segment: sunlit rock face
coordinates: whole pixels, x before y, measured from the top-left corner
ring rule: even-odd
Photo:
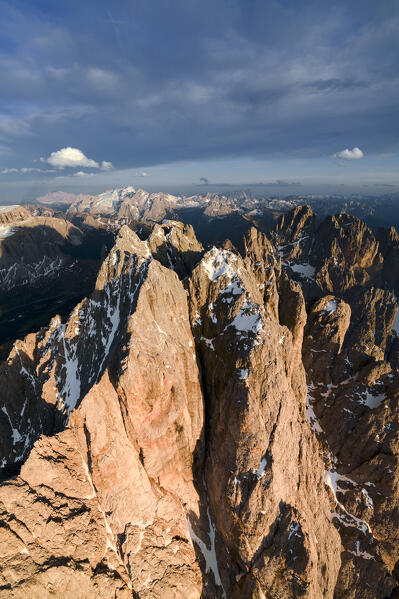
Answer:
[[[205,249],[197,240],[193,228],[169,219],[152,227],[145,241],[124,225],[100,269],[93,293],[76,306],[67,319],[53,318],[48,326],[16,343],[0,369],[0,459],[2,463],[0,549],[0,597],[74,597],[187,599],[378,598],[394,597],[397,572],[398,455],[397,368],[399,354],[395,291],[382,278],[385,256],[394,253],[394,235],[385,236],[385,249],[360,222],[336,216],[318,227],[311,209],[300,207],[280,221],[270,239],[253,227],[244,238],[242,256],[230,246]],[[133,189],[122,197],[102,197],[103,204],[122,211],[149,199]],[[333,269],[328,253],[338,245],[346,260]],[[316,259],[314,243],[322,234],[325,240]]]

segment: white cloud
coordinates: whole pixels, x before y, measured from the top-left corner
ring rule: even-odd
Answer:
[[[51,153],[50,157],[46,159],[41,158],[41,162],[45,161],[53,166],[60,168],[70,167],[75,168],[79,167],[92,168],[101,168],[98,162],[85,156],[83,152],[77,148],[66,147]]]
[[[42,173],[52,173],[57,171],[54,169],[42,169],[34,167],[24,167],[18,170],[23,174],[35,172]]]
[[[113,169],[113,165],[112,162],[106,161],[102,161],[101,166],[101,170],[108,171]]]
[[[15,168],[6,168],[1,171],[1,174],[18,173],[19,171],[19,169]]]
[[[73,174],[74,178],[75,177],[92,176],[94,176],[94,173],[88,173],[83,171],[79,171]]]
[[[6,168],[0,171],[0,174],[6,174],[15,173],[19,174],[40,173],[53,173],[57,171],[54,169],[42,169],[34,167],[24,167],[22,168]]]
[[[364,157],[364,153],[363,152],[360,148],[356,147],[355,147],[351,150],[347,148],[334,154],[333,154],[332,158],[340,160],[344,160],[348,161],[360,159]]]

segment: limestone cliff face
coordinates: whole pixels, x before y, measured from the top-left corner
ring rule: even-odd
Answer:
[[[277,289],[278,283],[281,273],[281,260],[279,255],[273,245],[262,232],[252,227],[244,238],[244,260],[247,267],[255,276],[259,284],[259,289],[263,294],[265,309],[271,312],[271,316],[278,317],[278,296]]]
[[[344,213],[326,217],[319,226],[315,228],[315,216],[309,206],[303,206],[283,215],[272,233],[272,238],[282,258],[289,275],[303,284],[305,295],[310,299],[331,293],[344,297],[354,288],[376,282],[380,285],[383,267],[383,260],[378,241],[370,229],[359,219]]]
[[[5,526],[0,546],[7,548],[2,571],[2,596],[41,597],[50,592],[60,595],[65,591],[84,597],[132,596],[133,590],[139,597],[201,597],[201,575],[186,520],[186,512],[198,513],[198,497],[193,484],[193,459],[201,449],[203,406],[193,339],[189,322],[186,293],[176,274],[151,259],[146,245],[127,229],[123,229],[113,250],[103,265],[93,297],[80,305],[66,325],[54,324],[47,333],[58,339],[61,346],[48,346],[46,358],[51,364],[41,391],[44,402],[52,404],[59,414],[58,428],[65,427],[67,415],[71,413],[66,430],[52,437],[42,437],[36,443],[19,476],[5,485],[0,493]],[[51,423],[46,430],[30,429],[30,446],[40,432],[52,433]],[[76,342],[76,326],[84,327],[79,336],[82,346]],[[75,375],[76,387],[70,386],[71,374]]]
[[[167,220],[160,224],[156,224],[153,228],[148,240],[148,247],[154,257],[165,266],[176,271],[180,278],[184,278],[188,276],[197,262],[199,261],[204,251],[202,244],[197,240],[192,226],[174,221]]]
[[[371,231],[363,222],[356,218],[343,213],[338,215],[327,218],[318,229],[314,239],[312,255],[312,262],[318,272],[316,280],[322,291],[343,293],[356,285],[364,285],[377,276],[382,266],[382,257],[379,252],[379,245]]]
[[[253,227],[244,238],[242,256],[230,245],[205,251],[191,227],[170,220],[154,226],[145,242],[126,226],[121,227],[114,246],[102,264],[93,294],[79,303],[64,322],[55,317],[47,327],[16,342],[6,362],[0,366],[0,519],[0,598],[84,597],[162,599],[279,599],[310,598],[394,599],[398,573],[398,418],[399,346],[396,292],[384,272],[384,258],[396,250],[394,234],[376,239],[364,226],[341,215],[324,223],[324,241],[316,260],[315,239],[320,233],[311,210],[300,208],[280,221],[271,239]],[[331,249],[338,250],[338,271],[332,271]]]
[[[273,238],[277,246],[280,253],[286,261],[297,259],[305,262],[308,260],[311,247],[312,238],[315,230],[315,215],[310,206],[298,206],[293,210],[281,216],[277,224],[273,233]]]
[[[295,359],[293,334],[264,308],[262,287],[240,257],[228,251],[214,249],[207,253],[194,271],[190,283],[190,312],[202,366],[205,398],[207,409],[205,478],[211,513],[228,557],[223,560],[222,580],[228,597],[297,596],[304,595],[310,597],[331,596],[340,563],[338,536],[329,519],[330,501],[323,480],[323,470],[311,432],[304,418],[306,391],[304,370]]]
[[[399,447],[397,438],[398,422],[397,396],[398,338],[395,263],[397,236],[395,231],[379,231],[377,237],[358,219],[341,214],[326,219],[313,234],[311,249],[305,260],[314,269],[305,276],[300,260],[292,258],[283,265],[288,273],[299,273],[298,279],[308,300],[308,315],[302,349],[303,363],[306,369],[308,386],[307,417],[320,443],[326,467],[325,479],[337,505],[331,517],[340,533],[343,547],[342,562],[334,596],[355,598],[394,597],[397,580],[398,539],[393,530],[398,527],[397,510],[398,453]]]
[[[28,210],[24,207],[20,205],[13,205],[9,206],[4,206],[0,207],[0,226],[4,226],[11,225],[15,223],[29,218],[30,214]]]
[[[379,299],[369,295],[370,306],[369,317],[359,324],[352,326],[351,308],[344,302],[331,296],[318,301],[311,310],[306,328],[303,348],[304,362],[307,369],[309,390],[308,401],[308,417],[324,449],[326,468],[326,481],[331,488],[336,502],[333,520],[341,534],[343,547],[342,564],[335,592],[337,597],[389,597],[395,585],[395,566],[398,554],[397,535],[392,533],[397,524],[398,497],[395,488],[399,475],[397,433],[398,421],[397,398],[397,373],[384,358],[384,348],[370,339]],[[380,339],[380,344],[384,345],[384,339]]]

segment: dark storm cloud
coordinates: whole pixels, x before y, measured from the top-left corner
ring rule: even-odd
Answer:
[[[358,145],[369,154],[399,150],[399,110],[397,100],[399,88],[399,11],[395,2],[337,2],[333,3],[247,0],[202,0],[173,0],[169,2],[141,0],[95,0],[60,2],[49,0],[0,0],[1,19],[0,26],[0,168],[33,167],[38,159],[67,146],[79,149],[97,161],[110,160],[117,169],[177,161],[246,156],[283,157],[329,156],[343,148]]]

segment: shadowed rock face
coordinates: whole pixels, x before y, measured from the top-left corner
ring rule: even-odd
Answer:
[[[207,410],[207,440],[205,473],[210,505],[216,528],[220,533],[230,560],[223,563],[226,586],[231,597],[257,596],[269,590],[276,596],[296,597],[302,595],[319,598],[334,586],[339,564],[336,554],[339,546],[338,535],[329,520],[330,501],[323,484],[323,468],[304,416],[306,391],[304,367],[298,366],[292,332],[268,313],[263,304],[263,291],[256,278],[245,266],[240,257],[228,251],[215,249],[207,253],[193,272],[190,284],[190,311],[202,366]],[[297,325],[303,329],[303,321]]]
[[[384,285],[393,290],[396,296],[399,297],[399,234],[393,226],[389,229],[379,229],[377,232],[376,237],[379,243],[380,251],[384,258],[382,278]]]
[[[17,220],[5,227],[0,227],[0,294],[22,285],[34,285],[36,281],[55,276],[61,269],[71,265],[73,261],[63,250],[66,243],[75,246],[81,245],[83,238],[82,232],[69,222],[62,219],[47,217],[36,217],[25,220]],[[3,238],[1,233],[3,228]]]
[[[64,323],[55,317],[48,326],[16,343],[0,370],[0,454],[3,481],[0,486],[0,597],[41,597],[50,596],[184,599],[379,598],[391,597],[397,584],[398,444],[397,400],[399,343],[395,332],[397,303],[392,289],[381,284],[384,261],[395,236],[388,236],[383,250],[362,224],[341,217],[326,221],[317,264],[313,240],[319,235],[312,211],[300,208],[280,221],[271,241],[253,227],[244,238],[242,257],[233,248],[204,250],[191,227],[170,220],[154,226],[146,242],[124,225],[101,267],[93,294],[78,304]],[[328,283],[321,283],[323,268],[329,272],[330,249],[338,245],[345,258]],[[312,265],[316,275],[312,281],[294,266]],[[352,255],[358,242],[364,254]]]
[[[315,228],[315,216],[309,206],[300,207],[281,217],[272,236],[289,274],[303,284],[305,295],[309,299],[332,293],[344,297],[356,287],[369,285],[373,281],[380,285],[383,261],[378,242],[370,229],[359,219],[344,213],[326,217],[319,227]]]
[[[281,216],[276,226],[272,236],[278,248],[280,254],[287,260],[299,259],[298,260],[308,261],[312,239],[315,229],[315,215],[310,206],[299,206],[292,211]]]
[[[333,520],[340,533],[343,548],[342,563],[335,591],[335,597],[390,597],[397,585],[398,536],[393,532],[398,526],[398,459],[399,453],[398,430],[398,363],[397,278],[395,270],[398,237],[395,230],[379,231],[377,237],[358,219],[342,214],[326,219],[313,234],[311,249],[305,257],[288,256],[283,268],[298,278],[308,302],[308,315],[302,350],[308,385],[307,416],[323,448],[326,471],[326,481],[333,491],[336,504]],[[314,271],[304,274],[304,258]]]
[[[345,302],[331,296],[320,300],[312,307],[305,330],[303,354],[308,377],[308,418],[324,448],[327,482],[333,491],[336,503],[333,519],[341,535],[343,548],[341,569],[335,592],[337,597],[388,597],[396,584],[393,574],[398,553],[397,536],[392,530],[397,528],[398,496],[395,490],[398,473],[398,445],[397,374],[383,358],[384,350],[370,343],[370,337],[364,333],[367,323],[376,317],[373,300],[370,305],[369,319],[356,326],[350,326],[351,310]]]
[[[7,356],[14,341],[48,323],[51,317],[58,313],[66,316],[77,302],[92,290],[100,263],[100,250],[96,259],[87,255],[87,235],[80,229],[64,219],[37,215],[52,211],[48,209],[30,207],[30,214],[24,207],[22,217],[16,217],[7,224],[0,226],[0,356],[2,360]],[[15,211],[11,210],[0,215],[7,216]]]
[[[175,221],[166,220],[162,225],[156,224],[153,228],[148,240],[148,246],[151,253],[162,265],[175,270],[179,277],[183,279],[188,276],[204,252],[204,248],[197,240],[192,226]]]

